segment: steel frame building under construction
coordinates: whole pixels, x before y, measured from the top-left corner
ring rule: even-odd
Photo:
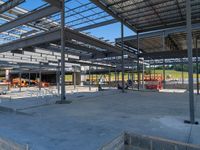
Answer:
[[[85,69],[85,74],[89,74],[89,86],[91,89],[91,74],[99,74],[102,72],[109,74],[109,83],[111,79],[111,72],[115,73],[115,83],[117,79],[117,73],[121,72],[121,91],[126,94],[125,74],[128,72],[132,76],[131,80],[137,82],[136,89],[140,91],[144,91],[144,77],[145,67],[159,66],[163,66],[163,87],[165,88],[166,79],[165,68],[167,65],[178,64],[188,64],[188,90],[189,120],[184,122],[194,124],[198,123],[195,117],[195,107],[194,88],[197,88],[197,94],[199,94],[199,59],[200,31],[200,0],[88,0],[84,1],[78,0],[42,0],[38,2],[39,6],[33,6],[30,10],[26,9],[26,4],[31,3],[26,0],[0,0],[0,65],[2,69],[10,68],[18,73],[29,73],[30,80],[30,73],[38,73],[41,83],[42,73],[49,72],[56,72],[56,82],[60,100],[56,102],[62,104],[69,103],[70,99],[67,94],[65,77],[68,72],[75,73],[80,72],[83,65]],[[86,31],[114,24],[120,22],[120,37],[116,37],[115,41],[111,42],[100,37],[96,37]],[[196,81],[196,87],[194,87],[193,74],[194,73],[193,64],[196,64],[197,68],[196,72],[197,76]],[[125,36],[125,26],[134,33],[133,35]],[[75,74],[73,80],[75,86],[78,78]],[[138,75],[135,79],[133,74]]]

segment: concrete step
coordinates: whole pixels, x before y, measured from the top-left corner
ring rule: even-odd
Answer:
[[[22,145],[8,139],[2,138],[0,136],[0,150],[28,150],[28,148],[29,150],[28,145]]]
[[[175,141],[165,139],[157,137],[142,135],[135,134],[131,133],[124,133],[112,141],[102,147],[100,150],[200,150],[200,146],[186,143]]]

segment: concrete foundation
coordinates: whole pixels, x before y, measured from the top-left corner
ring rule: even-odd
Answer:
[[[135,134],[131,133],[124,133],[112,141],[101,148],[100,150],[200,150],[200,146],[198,146],[190,144],[174,141],[161,138],[157,137],[142,135]]]
[[[198,145],[200,145],[200,140],[199,136],[200,130],[200,126],[196,125],[184,124],[184,120],[189,119],[189,110],[188,93],[169,93],[149,92],[127,91],[123,93],[119,90],[107,90],[100,92],[89,92],[86,86],[87,91],[83,92],[67,94],[67,100],[71,100],[73,102],[68,105],[59,105],[52,103],[48,105],[44,105],[46,99],[38,97],[37,99],[29,98],[18,99],[5,102],[2,97],[1,99],[2,103],[0,105],[11,107],[18,110],[18,113],[6,112],[0,111],[0,136],[25,144],[28,143],[31,149],[42,150],[52,150],[56,149],[63,150],[84,150],[97,150],[123,132],[126,131],[140,135],[145,135],[162,138],[169,140]],[[196,120],[200,121],[200,97],[195,94],[195,106]],[[52,100],[57,99],[52,96]],[[35,107],[31,107],[32,104]]]
[[[29,150],[28,145],[26,145],[26,146],[15,143],[15,142],[8,139],[6,139],[0,138],[0,150]]]

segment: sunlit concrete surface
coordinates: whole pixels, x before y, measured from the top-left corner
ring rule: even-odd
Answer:
[[[43,105],[35,107],[25,106],[17,111],[17,113],[5,112],[0,112],[0,136],[9,138],[23,144],[28,144],[33,149],[46,150],[55,149],[64,150],[68,149],[85,150],[94,150],[100,148],[101,146],[114,138],[124,131],[156,136],[179,141],[200,144],[199,134],[200,130],[200,125],[194,125],[184,124],[183,121],[189,118],[188,97],[188,93],[169,93],[147,92],[130,92],[122,93],[116,90],[112,90],[88,94],[72,94],[68,96],[73,103],[63,105],[57,104]],[[200,120],[199,101],[200,97],[195,96],[196,108],[196,114],[197,120]]]
[[[9,92],[8,90],[6,95],[0,95],[0,99],[17,100],[15,99],[27,98],[36,97],[53,96],[58,95],[58,90],[56,86],[49,86],[51,87],[42,88],[40,91],[38,87],[26,87],[21,89],[21,91],[19,91],[19,88],[11,88],[11,89]],[[80,92],[84,93],[85,92],[97,92],[98,90],[98,88],[94,86],[90,88],[92,89],[90,90],[88,86],[76,86],[75,90],[73,86],[66,86],[66,92],[67,94],[71,94]]]

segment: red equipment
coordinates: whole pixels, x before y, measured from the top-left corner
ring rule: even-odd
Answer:
[[[145,75],[144,77],[145,85],[146,89],[154,89],[159,90],[163,88],[162,83],[162,81],[163,79],[161,74],[157,74],[153,75]]]

